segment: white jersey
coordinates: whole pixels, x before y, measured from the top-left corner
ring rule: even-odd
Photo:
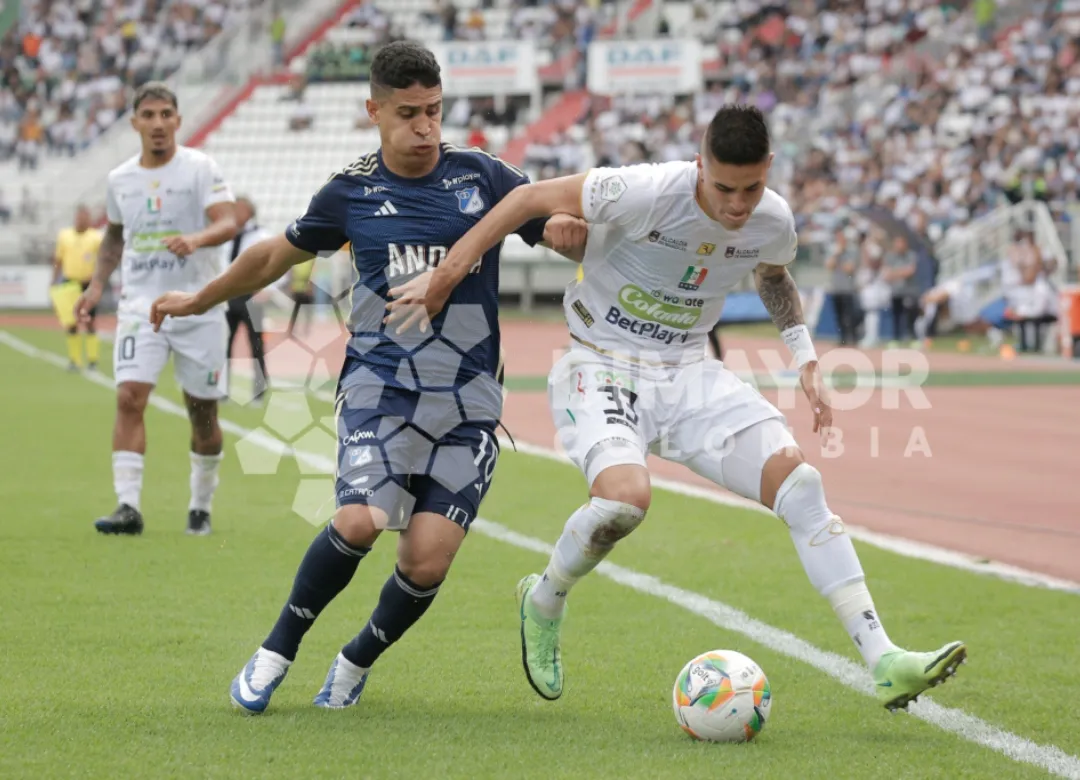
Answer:
[[[726,295],[760,263],[786,265],[794,259],[797,243],[793,214],[785,199],[768,188],[749,220],[738,231],[729,231],[705,214],[695,199],[698,172],[695,162],[672,162],[591,170],[587,176],[583,193],[583,215],[590,224],[588,242],[583,262],[583,279],[568,286],[563,304],[572,337],[597,351],[652,362],[675,364],[698,361],[704,356],[707,335],[719,320]]]
[[[197,292],[224,270],[222,247],[203,247],[186,257],[178,257],[163,247],[163,238],[199,232],[207,226],[206,209],[214,204],[234,201],[233,196],[217,164],[203,152],[179,145],[172,160],[160,168],[141,167],[139,156],[131,158],[109,173],[107,192],[107,216],[110,223],[123,225],[125,243],[121,267],[122,292],[118,310],[121,315],[148,317],[151,303],[160,295],[171,290]],[[191,319],[220,317],[224,307],[218,307]]]

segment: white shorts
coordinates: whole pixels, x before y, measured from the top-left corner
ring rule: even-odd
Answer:
[[[174,354],[174,373],[179,384],[188,395],[198,399],[215,400],[225,397],[227,393],[226,351],[228,330],[224,316],[191,321],[179,320],[171,321],[159,332],[155,332],[147,317],[121,314],[118,321],[114,345],[114,375],[116,386],[128,381],[156,385],[170,354]]]
[[[768,459],[782,448],[797,446],[782,413],[755,389],[712,358],[681,367],[645,367],[611,359],[576,345],[553,368],[549,378],[549,400],[559,439],[570,458],[583,471],[590,486],[604,469],[616,465],[645,465],[648,452],[681,464],[712,481],[752,500],[759,500],[761,470]]]

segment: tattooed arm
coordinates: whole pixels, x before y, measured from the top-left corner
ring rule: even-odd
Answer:
[[[102,289],[121,262],[124,247],[123,226],[109,223],[104,236],[100,245],[92,283]]]
[[[109,278],[121,262],[124,247],[123,226],[109,222],[98,251],[93,278],[87,290],[80,296],[75,308],[76,317],[83,322],[89,322],[89,313],[99,302]]]
[[[786,266],[761,263],[754,270],[755,282],[761,299],[771,318],[780,331],[785,342],[794,355],[799,366],[801,383],[814,413],[814,432],[825,436],[832,425],[832,413],[821,377],[818,361],[808,330],[805,325],[798,289]]]
[[[804,324],[801,301],[797,287],[786,266],[761,263],[754,269],[754,279],[761,299],[772,320],[781,332],[793,327]]]

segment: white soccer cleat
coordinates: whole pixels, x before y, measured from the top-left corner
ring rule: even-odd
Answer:
[[[233,681],[230,690],[230,698],[235,706],[248,714],[262,714],[268,706],[273,692],[284,679],[292,662],[277,653],[260,647]]]
[[[370,670],[355,665],[339,653],[331,666],[323,686],[312,703],[318,707],[330,709],[342,709],[356,704],[364,688]]]

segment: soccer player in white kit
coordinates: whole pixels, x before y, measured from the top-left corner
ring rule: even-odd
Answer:
[[[819,471],[805,461],[780,411],[716,360],[704,357],[708,330],[719,320],[725,294],[752,270],[761,298],[796,359],[804,390],[815,412],[815,433],[832,425],[813,345],[803,319],[798,291],[786,268],[795,256],[797,239],[792,212],[784,199],[765,185],[772,157],[767,126],[759,109],[726,105],[712,119],[696,161],[601,169],[525,186],[513,192],[459,241],[435,271],[398,289],[388,319],[408,325],[440,310],[449,291],[483,253],[528,219],[560,212],[585,219],[590,225],[582,280],[569,285],[563,302],[573,344],[549,376],[549,399],[561,442],[590,484],[590,499],[570,517],[543,575],[531,574],[518,583],[523,664],[531,686],[546,700],[562,695],[563,679],[559,634],[569,590],[645,519],[651,497],[647,452],[685,465],[719,485],[772,509],[787,525],[811,583],[827,598],[872,671],[879,700],[890,710],[904,708],[923,691],[951,676],[967,655],[964,642],[952,642],[929,654],[904,651],[889,640],[866,586],[863,570],[841,519],[829,511]]]
[[[157,333],[149,321],[150,304],[162,293],[174,289],[195,292],[224,271],[219,246],[233,238],[237,231],[232,194],[216,163],[203,152],[177,145],[175,135],[181,121],[175,94],[163,83],[149,82],[138,89],[133,100],[132,126],[141,136],[142,152],[109,172],[107,194],[107,232],[101,246],[93,280],[76,306],[81,319],[97,304],[113,271],[120,265],[122,289],[114,347],[114,373],[117,390],[117,413],[113,436],[113,476],[118,505],[111,515],[96,520],[97,531],[108,534],[139,534],[144,529],[140,501],[146,441],[144,413],[149,397],[171,352],[174,356],[174,371],[182,388],[191,424],[191,488],[187,532],[196,536],[210,533],[210,513],[222,455],[222,436],[217,417],[217,401],[226,395],[226,351],[228,330],[222,306],[197,317],[170,321]]]

